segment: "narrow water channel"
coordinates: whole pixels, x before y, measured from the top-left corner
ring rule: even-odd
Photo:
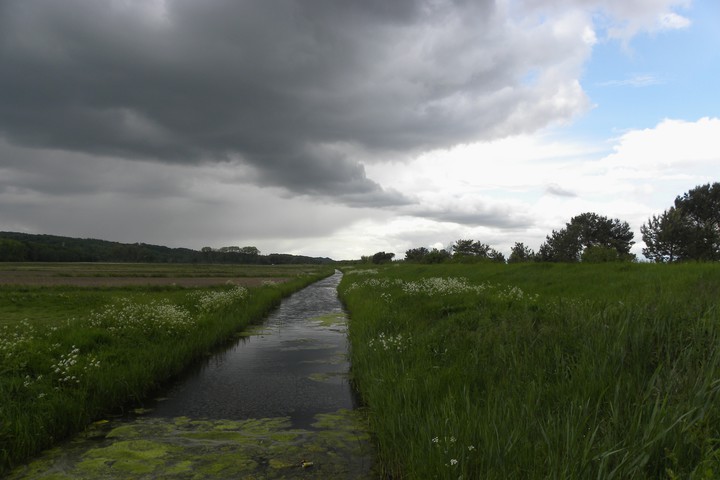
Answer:
[[[101,419],[75,438],[42,454],[38,459],[12,473],[9,479],[226,479],[375,479],[372,443],[362,412],[357,410],[348,375],[347,318],[335,290],[343,274],[337,272],[333,275],[287,297],[262,325],[252,328],[234,346],[209,358],[138,411],[135,418]]]
[[[347,377],[349,366],[347,358],[346,318],[336,290],[342,275],[338,273],[309,286],[285,299],[261,326],[254,328],[233,347],[212,357],[167,391],[164,400],[153,405],[150,416],[161,417],[189,416],[216,419],[238,419],[290,416],[294,427],[305,428],[312,422],[315,414],[355,408],[353,393]]]

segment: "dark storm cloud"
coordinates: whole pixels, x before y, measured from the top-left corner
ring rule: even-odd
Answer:
[[[192,163],[233,160],[252,165],[261,184],[285,187],[294,193],[334,197],[353,205],[394,205],[408,202],[401,194],[386,191],[366,176],[359,160],[332,150],[343,144],[387,159],[399,154],[535,129],[577,110],[577,102],[532,102],[539,92],[521,83],[529,68],[537,68],[569,53],[551,42],[533,59],[531,45],[505,37],[493,1],[277,1],[261,2],[174,0],[98,1],[94,0],[7,0],[0,2],[0,133],[10,142],[21,145],[168,163]],[[549,99],[566,87],[554,84],[546,94]]]
[[[148,163],[119,161],[115,158],[88,155],[80,153],[52,150],[30,149],[9,145],[0,139],[0,192],[14,191],[40,195],[55,199],[68,195],[99,195],[111,193],[121,193],[135,198],[154,199],[173,197],[179,197],[187,193],[183,179],[176,176],[167,182],[168,174]]]

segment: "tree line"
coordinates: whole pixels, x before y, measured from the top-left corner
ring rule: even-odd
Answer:
[[[405,252],[405,261],[419,263],[439,263],[453,261],[466,262],[479,261],[507,263],[534,262],[598,262],[635,261],[637,257],[629,251],[634,244],[634,235],[627,222],[610,218],[591,212],[586,212],[571,218],[562,229],[551,231],[536,253],[521,242],[515,243],[508,258],[490,246],[479,241],[468,239],[457,240],[447,249],[412,248]],[[684,194],[676,197],[674,205],[659,215],[653,215],[640,229],[646,247],[642,249],[643,255],[653,262],[663,263],[689,261],[720,261],[720,182],[695,187]],[[373,257],[364,257],[373,263],[384,263],[393,259],[384,252],[377,252]]]
[[[204,247],[199,251],[186,248],[176,248],[140,243],[128,244],[96,239],[85,239],[39,234],[30,234],[14,232],[0,232],[0,262],[110,262],[133,263],[210,263],[233,264],[257,264],[261,265],[280,264],[317,264],[333,262],[328,258],[312,257],[274,253],[263,256],[255,246],[238,247],[234,246],[216,248]]]

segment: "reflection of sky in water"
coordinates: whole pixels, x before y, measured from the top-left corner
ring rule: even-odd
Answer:
[[[242,339],[229,349],[210,358],[203,366],[180,381],[163,394],[168,399],[157,404],[150,416],[236,419],[290,416],[298,426],[305,426],[314,414],[355,407],[353,395],[346,377],[349,367],[346,357],[347,343],[344,325],[324,325],[315,319],[320,316],[343,313],[343,309],[335,291],[342,275],[338,273],[300,291],[285,299],[255,334]]]

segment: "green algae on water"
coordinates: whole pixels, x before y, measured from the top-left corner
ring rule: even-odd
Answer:
[[[372,448],[366,422],[361,412],[347,410],[316,415],[311,429],[294,429],[289,417],[249,419],[242,421],[195,419],[184,417],[169,419],[139,417],[132,422],[115,424],[111,422],[93,426],[92,436],[82,435],[60,447],[50,450],[33,462],[12,472],[9,479],[65,480],[70,479],[87,480],[99,478],[124,479],[146,479],[165,478],[198,480],[247,478],[288,479],[314,477],[364,479],[374,478],[372,467]]]
[[[314,317],[309,321],[315,322],[324,327],[330,327],[335,326],[342,325],[346,324],[347,320],[347,315],[343,313],[332,313]]]

